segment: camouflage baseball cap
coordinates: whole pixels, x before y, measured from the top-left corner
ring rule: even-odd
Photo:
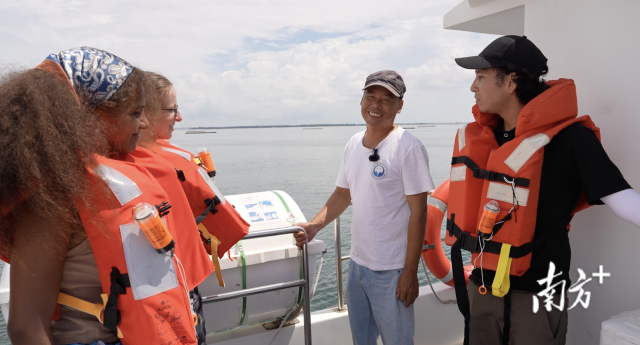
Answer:
[[[378,85],[384,87],[390,91],[394,96],[402,98],[405,92],[406,92],[406,88],[403,79],[397,72],[390,70],[383,70],[370,74],[366,79],[365,85],[363,89],[364,90],[371,86]]]

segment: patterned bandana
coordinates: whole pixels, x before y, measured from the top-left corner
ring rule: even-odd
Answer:
[[[112,96],[116,92],[133,70],[133,66],[124,60],[114,55],[102,50],[88,47],[81,47],[63,51],[57,54],[52,54],[47,57],[47,60],[51,60],[57,63],[62,67],[72,84],[78,95],[86,99],[93,108],[97,107]]]

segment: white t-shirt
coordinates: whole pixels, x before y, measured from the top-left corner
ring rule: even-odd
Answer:
[[[336,186],[349,189],[352,200],[351,260],[372,270],[390,270],[404,267],[407,248],[407,235],[410,210],[405,195],[414,195],[434,189],[428,163],[428,156],[425,148],[417,138],[399,126],[377,146],[379,159],[376,163],[368,160],[373,150],[364,147],[362,141],[365,131],[354,134],[345,147]]]

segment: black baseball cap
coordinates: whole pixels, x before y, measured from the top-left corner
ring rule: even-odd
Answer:
[[[498,38],[488,45],[478,56],[474,56],[454,59],[459,66],[468,69],[481,69],[499,67],[505,67],[510,64],[523,69],[534,75],[540,75],[547,70],[547,59],[537,47],[525,36],[508,35]]]
[[[402,77],[396,72],[392,70],[383,70],[370,74],[366,79],[365,85],[363,89],[364,90],[371,86],[378,85],[384,87],[390,91],[394,96],[402,98],[405,92],[406,92],[406,88]]]

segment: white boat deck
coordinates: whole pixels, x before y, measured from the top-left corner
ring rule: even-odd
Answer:
[[[420,287],[420,294],[415,303],[415,314],[416,322],[415,345],[455,345],[463,343],[463,332],[464,322],[456,304],[442,304],[434,296],[429,286]],[[352,344],[348,316],[348,311],[338,312],[330,309],[315,312],[311,314],[312,326],[312,340],[314,345],[343,345]],[[267,330],[259,324],[215,334],[209,334],[207,338],[207,344],[226,345],[268,345],[276,334],[277,330]],[[300,323],[282,328],[273,342],[272,345],[283,345],[287,344],[296,345],[304,344],[304,324],[302,315],[299,316]],[[443,300],[455,299],[454,289],[441,283],[436,283],[434,288],[439,297]],[[379,340],[379,344],[383,343]]]

